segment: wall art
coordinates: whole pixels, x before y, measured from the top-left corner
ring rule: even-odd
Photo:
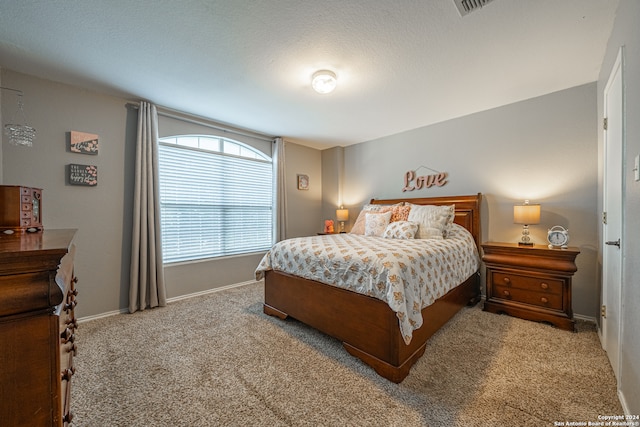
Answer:
[[[98,135],[82,132],[74,131],[70,131],[70,151],[74,153],[97,155],[98,153]]]
[[[298,174],[297,177],[298,182],[297,186],[298,190],[308,190],[309,188],[309,179],[308,175]]]
[[[90,186],[96,186],[98,182],[97,166],[93,165],[71,164],[67,165],[68,169],[68,180],[69,184],[73,185]]]

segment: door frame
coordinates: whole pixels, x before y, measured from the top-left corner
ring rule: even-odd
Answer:
[[[624,282],[623,260],[625,240],[623,239],[624,233],[625,180],[624,175],[625,165],[624,161],[626,148],[625,139],[624,76],[624,46],[620,47],[603,91],[603,116],[607,118],[607,95],[617,73],[619,74],[621,89],[621,102],[620,111],[621,115],[620,144],[620,157],[619,161],[621,178],[620,183],[620,236],[621,240],[619,265],[620,275],[620,284],[619,295],[616,308],[617,312],[617,335],[616,339],[617,345],[617,359],[612,367],[619,386],[619,371],[622,351],[622,343],[620,339],[622,335],[622,316],[624,305],[622,298],[622,290]],[[601,248],[602,252],[601,293],[601,303],[609,309],[610,304],[608,300],[608,285],[606,279],[608,257],[605,256],[605,242],[607,238],[604,224],[602,224]],[[603,194],[602,205],[603,212],[607,212],[607,175],[608,151],[607,147],[608,135],[607,130],[603,128],[603,164],[602,187]],[[611,337],[607,337],[607,329],[604,323],[610,321],[601,319],[603,314],[599,313],[600,319],[598,331],[602,347],[606,350],[607,346]]]

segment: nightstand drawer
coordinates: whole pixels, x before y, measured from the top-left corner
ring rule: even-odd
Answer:
[[[494,283],[493,290],[493,297],[509,301],[515,301],[521,303],[543,307],[556,310],[563,310],[562,298],[562,294],[554,294],[543,292],[535,292],[528,290],[509,287],[496,285]]]
[[[529,291],[540,292],[559,295],[562,294],[563,282],[560,280],[548,278],[540,278],[527,276],[523,276],[515,274],[493,271],[491,281],[496,286],[501,286],[509,288],[518,289]]]

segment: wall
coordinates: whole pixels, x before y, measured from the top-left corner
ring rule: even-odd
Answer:
[[[285,155],[287,190],[287,228],[286,237],[288,238],[313,235],[323,229],[322,210],[322,193],[323,189],[322,170],[322,156],[319,150],[285,141]],[[309,175],[309,190],[297,190],[297,174]]]
[[[597,179],[596,84],[593,83],[437,124],[347,147],[344,154],[344,202],[350,209],[350,224],[354,221],[361,206],[371,198],[423,197],[483,193],[482,216],[482,241],[519,241],[521,226],[513,224],[513,205],[528,199],[541,205],[541,224],[530,227],[533,242],[546,244],[546,230],[556,224],[570,229],[571,246],[578,246],[581,252],[577,259],[578,271],[574,277],[573,294],[573,308],[576,314],[594,318],[597,312],[598,304],[595,274],[597,239],[596,191]],[[405,171],[416,170],[419,175],[431,174],[428,168],[448,172],[448,183],[442,187],[403,192]]]
[[[43,219],[45,229],[78,228],[75,241],[78,247],[76,263],[80,295],[77,310],[79,318],[123,310],[128,306],[130,244],[136,134],[137,130],[137,110],[127,107],[127,100],[45,80],[14,72],[5,68],[0,73],[2,85],[24,90],[24,103],[29,122],[38,132],[33,148],[9,146],[3,134],[2,180],[8,185],[23,185],[43,188]],[[289,236],[309,235],[321,230],[321,153],[317,150],[287,142],[286,155],[290,166],[287,171],[290,216]],[[263,254],[222,258],[208,261],[170,265],[165,270],[168,297],[172,298],[253,279],[253,273]],[[71,163],[98,165],[98,185],[92,188],[66,185],[65,166]],[[99,134],[99,152],[97,156],[73,154],[66,149],[70,130]],[[296,186],[296,172],[310,175],[311,185],[309,191],[297,191]],[[3,96],[0,110],[5,116],[14,112],[16,107],[15,98]]]
[[[612,33],[609,41],[597,84],[599,118],[603,116],[603,92],[620,47],[624,45],[623,68],[624,106],[624,127],[623,224],[622,249],[623,257],[621,302],[622,300],[621,323],[619,377],[619,396],[629,414],[640,414],[640,346],[637,333],[640,329],[640,311],[637,307],[640,302],[640,265],[637,261],[640,257],[640,247],[636,237],[640,235],[640,183],[633,180],[633,167],[634,157],[640,153],[640,123],[637,119],[640,115],[640,44],[640,4],[637,0],[620,0]],[[599,164],[603,164],[603,134],[599,131]],[[598,206],[601,210],[602,203],[600,197]],[[603,191],[600,184],[599,195]]]

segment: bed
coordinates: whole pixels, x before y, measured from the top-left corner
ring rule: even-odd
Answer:
[[[341,341],[349,354],[358,358],[371,367],[381,376],[397,384],[405,379],[414,363],[424,354],[427,340],[462,308],[467,305],[475,305],[480,298],[479,260],[476,268],[468,277],[450,285],[450,289],[427,306],[418,309],[419,327],[412,321],[414,328],[409,335],[401,329],[404,319],[390,303],[379,298],[341,287],[336,283],[326,284],[327,280],[314,280],[271,267],[265,261],[272,255],[268,252],[256,271],[256,279],[264,278],[265,294],[263,313],[283,319],[291,317]],[[454,196],[427,198],[371,200],[370,205],[400,205],[409,203],[415,205],[455,206],[454,223],[469,231],[476,256],[480,238],[480,210],[481,194],[466,196]],[[308,239],[336,239],[328,243],[339,242],[337,238],[352,241],[358,236],[352,236],[342,235],[312,237]],[[387,244],[386,239],[378,241]]]

